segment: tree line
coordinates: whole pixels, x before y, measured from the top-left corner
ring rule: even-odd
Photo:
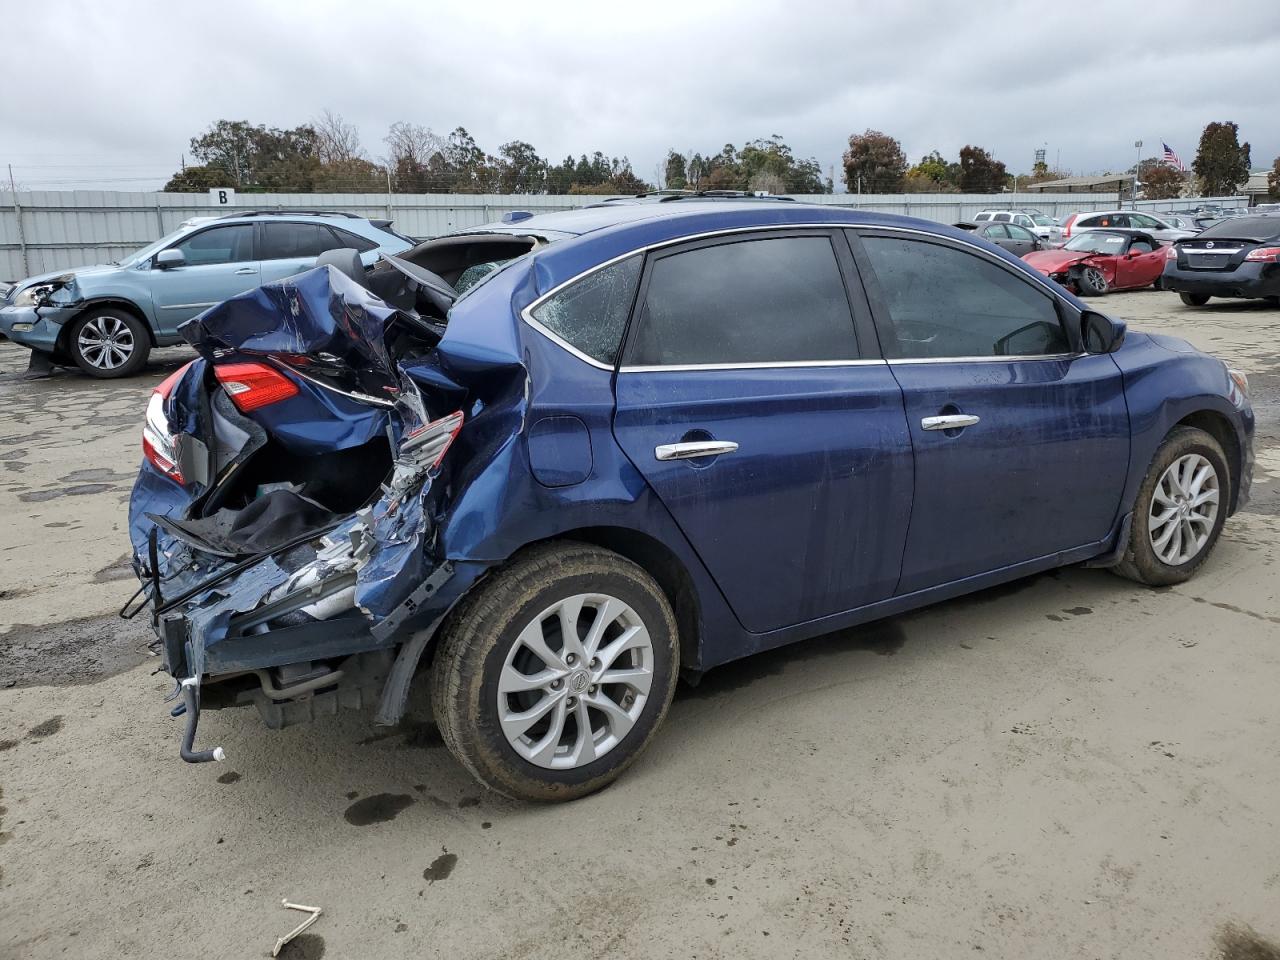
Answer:
[[[461,126],[444,136],[409,121],[392,124],[383,140],[386,156],[375,161],[363,146],[356,126],[328,110],[320,118],[289,130],[243,121],[219,120],[189,142],[194,163],[174,174],[163,189],[170,192],[199,192],[228,185],[246,193],[385,193],[636,194],[656,189],[737,190],[784,194],[832,193],[834,184],[815,158],[799,158],[779,134],[737,145],[728,143],[717,152],[669,151],[652,184],[637,174],[627,156],[612,156],[598,150],[554,162],[541,156],[531,143],[512,139],[490,154]],[[898,140],[879,130],[850,135],[842,160],[842,180],[849,193],[996,193],[1065,176],[1039,160],[1028,173],[1015,176],[983,146],[966,144],[953,160],[934,149],[912,165]],[[1213,122],[1205,126],[1191,170],[1184,173],[1157,156],[1144,159],[1127,174],[1137,174],[1147,199],[1167,199],[1190,194],[1228,195],[1236,192],[1249,177],[1250,144],[1239,142],[1237,123]],[[1280,199],[1280,161],[1278,157],[1269,179],[1273,195]]]

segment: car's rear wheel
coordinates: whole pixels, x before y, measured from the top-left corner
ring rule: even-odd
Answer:
[[[679,645],[674,616],[667,598],[646,571],[615,553],[584,543],[555,543],[531,549],[483,583],[458,608],[444,627],[432,670],[432,701],[438,726],[449,749],[475,777],[494,790],[517,799],[536,801],[571,800],[599,790],[617,778],[650,742],[672,699],[679,667]]]
[[[90,376],[104,379],[130,376],[138,372],[145,365],[150,349],[150,339],[144,324],[128,311],[107,308],[91,310],[75,320],[68,334],[67,349],[77,366]]]
[[[1179,296],[1181,300],[1185,305],[1192,306],[1204,306],[1210,299],[1209,295],[1184,292],[1180,292]]]
[[[1108,292],[1109,286],[1105,276],[1099,268],[1090,266],[1083,269],[1076,281],[1077,289],[1082,296],[1099,296],[1104,295]]]
[[[1205,561],[1220,536],[1230,500],[1230,481],[1225,456],[1219,442],[1204,430],[1180,426],[1171,431],[1154,456],[1135,503],[1128,547],[1115,572],[1148,585],[1172,585],[1189,579]]]

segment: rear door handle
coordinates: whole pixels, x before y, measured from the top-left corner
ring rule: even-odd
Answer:
[[[738,443],[730,441],[693,441],[659,445],[655,447],[654,453],[657,460],[664,461],[715,456],[731,453],[738,449]]]
[[[926,417],[921,420],[921,425],[924,430],[931,431],[958,429],[974,425],[980,421],[979,416],[956,414]]]
[[[254,268],[240,268],[235,271],[235,275],[251,275],[256,273],[258,271]]]

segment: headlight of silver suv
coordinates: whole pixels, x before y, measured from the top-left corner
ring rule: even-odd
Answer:
[[[32,285],[18,292],[13,301],[14,306],[21,307],[34,307],[51,305],[55,294],[70,285],[74,278],[71,274]]]

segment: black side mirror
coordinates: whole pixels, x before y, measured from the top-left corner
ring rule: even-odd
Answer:
[[[168,269],[185,265],[185,258],[183,253],[177,249],[172,248],[163,250],[156,254],[153,262],[154,266],[159,269]]]
[[[1098,312],[1085,310],[1081,316],[1081,334],[1085,351],[1090,354],[1104,354],[1114,352],[1122,346],[1127,326],[1123,321],[1116,320]]]

